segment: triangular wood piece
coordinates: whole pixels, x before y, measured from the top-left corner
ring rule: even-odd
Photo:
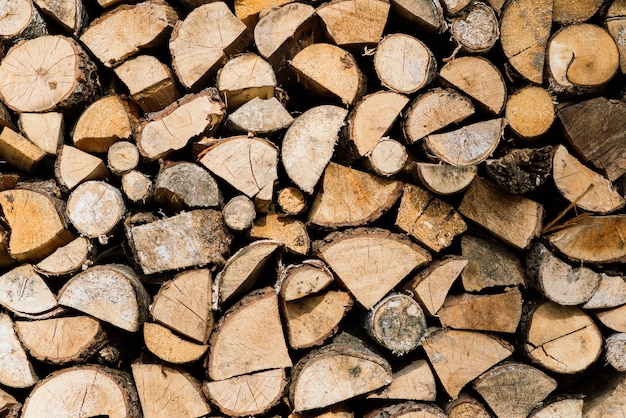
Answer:
[[[379,42],[386,24],[390,6],[389,1],[379,0],[341,0],[323,4],[317,8],[316,13],[322,20],[334,44],[344,48],[350,48],[361,49],[374,46]]]
[[[288,265],[282,272],[277,282],[276,287],[283,301],[288,302],[302,298],[318,292],[327,287],[334,279],[333,274],[321,260],[314,259],[306,260],[299,264]]]
[[[64,144],[64,137],[65,127],[63,114],[60,112],[48,112],[46,113],[22,113],[19,117],[19,127],[24,136],[48,154],[56,155],[58,150]]]
[[[287,251],[297,254],[304,255],[308,254],[310,246],[310,241],[307,229],[303,222],[295,218],[287,216],[283,216],[274,213],[270,213],[263,217],[257,218],[249,232],[250,237],[255,238],[274,240],[282,243]]]
[[[229,129],[238,134],[246,134],[250,132],[256,135],[262,136],[271,135],[288,128],[295,120],[275,96],[268,99],[263,99],[258,97],[254,97],[229,115],[226,124]]]
[[[34,270],[32,265],[28,264],[24,264],[11,270],[0,276],[0,304],[11,311],[20,314],[39,314],[53,309],[58,306],[56,298],[46,283]]]
[[[143,324],[143,338],[146,348],[154,355],[166,362],[176,364],[187,364],[201,359],[205,354],[208,349],[208,344],[199,344],[188,339],[180,337],[168,328],[159,324],[147,322]]]
[[[611,308],[626,304],[626,277],[619,275],[609,275],[604,273],[600,273],[600,282],[594,294],[582,307],[585,309],[596,309]]]
[[[67,191],[70,191],[79,184],[88,180],[105,179],[109,177],[109,173],[103,160],[95,156],[68,145],[62,145],[58,152],[57,159],[55,163],[55,175],[61,188]]]
[[[444,18],[442,6],[439,0],[390,0],[395,9],[394,11],[404,18],[429,32],[441,33],[445,31],[448,26]]]
[[[14,388],[25,388],[33,386],[39,380],[15,332],[13,322],[7,313],[0,312],[0,334],[2,337],[2,344],[0,356],[2,357],[2,367],[0,367],[0,382],[2,385]]]
[[[388,399],[401,400],[434,401],[436,398],[436,382],[432,371],[426,360],[419,359],[413,362],[392,374],[393,380],[390,385],[367,396],[368,399]]]
[[[0,125],[1,130],[0,137],[0,158],[4,159],[8,164],[17,169],[30,174],[36,168],[47,153],[34,143],[27,139],[19,133],[8,127],[2,128]]]
[[[414,166],[421,183],[432,192],[441,195],[447,195],[457,193],[468,187],[476,176],[477,172],[477,167],[473,165],[467,166],[456,166],[445,164],[438,164],[418,162]]]
[[[92,259],[94,248],[88,238],[82,236],[75,239],[66,245],[60,247],[47,257],[42,260],[34,266],[35,270],[39,273],[48,276],[63,276],[78,272],[85,266],[90,265],[93,261]]]

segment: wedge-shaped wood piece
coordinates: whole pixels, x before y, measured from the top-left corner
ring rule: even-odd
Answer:
[[[90,359],[106,342],[106,334],[99,321],[89,316],[74,316],[30,321],[16,321],[14,326],[18,336],[24,347],[29,353],[33,357],[37,360],[53,364],[81,363]]]
[[[522,320],[521,326],[524,342],[523,349],[532,361],[553,372],[567,374],[577,373],[586,369],[599,358],[602,351],[603,341],[602,335],[592,319],[585,313],[577,307],[562,306],[551,302],[543,302],[530,307]]]
[[[233,110],[255,97],[266,99],[273,97],[277,83],[275,74],[270,64],[261,57],[253,53],[243,53],[231,59],[218,71],[216,79],[216,86],[222,95],[229,110]]]
[[[163,157],[169,153],[184,148],[193,137],[203,134],[210,135],[216,131],[225,116],[225,106],[215,88],[208,88],[196,94],[188,94],[159,112],[150,114],[148,118],[140,123],[136,135],[137,146],[141,154],[149,160],[156,160]]]
[[[108,95],[94,102],[87,107],[80,116],[72,132],[72,140],[75,147],[85,152],[98,153],[106,153],[111,145],[120,140],[127,140],[131,138],[138,122],[139,114],[139,109],[134,103],[117,95]]]
[[[467,226],[459,213],[450,205],[438,199],[426,190],[407,183],[405,186],[394,225],[411,236],[434,252],[438,252],[450,245],[455,237],[465,232]]]
[[[321,18],[328,33],[333,43],[343,48],[359,49],[376,46],[382,36],[387,20],[390,4],[387,0],[339,0],[323,4],[317,8],[316,13]]]
[[[85,237],[78,237],[67,244],[58,248],[51,254],[33,266],[37,272],[46,276],[63,276],[75,273],[93,263],[93,253],[94,248],[89,240]]]
[[[487,159],[491,155],[498,145],[503,134],[506,123],[505,118],[499,118],[471,124],[452,131],[438,134],[431,134],[425,137],[422,143],[427,153],[433,155],[436,159],[455,166],[467,166],[476,165]]]
[[[250,29],[254,28],[259,20],[259,16],[267,12],[267,10],[275,9],[283,5],[292,1],[293,0],[254,0],[250,1],[244,0],[234,0],[234,8],[235,16],[245,24]]]
[[[39,380],[30,362],[24,349],[16,335],[13,322],[7,313],[0,312],[0,335],[2,339],[2,345],[0,348],[0,359],[2,359],[2,366],[0,366],[0,382],[4,386],[15,388],[27,388],[32,386]]]
[[[465,385],[493,366],[511,355],[514,350],[507,342],[487,334],[473,331],[464,331],[449,329],[442,329],[435,331],[426,337],[422,344],[427,355],[429,361],[447,393],[453,398],[457,398]]]
[[[284,107],[279,100],[274,97],[263,99],[258,97],[254,97],[229,115],[226,124],[229,129],[236,133],[243,134],[250,132],[257,135],[271,135],[286,129],[293,123],[294,119]]]
[[[626,333],[626,305],[621,305],[621,306],[595,312],[595,316],[601,324],[614,331],[622,333]]]
[[[84,365],[71,368],[61,369],[50,374],[33,389],[23,405],[22,418],[37,418],[45,416],[87,416],[91,417],[100,416],[138,418],[142,417],[141,408],[138,401],[137,391],[130,374],[102,366],[96,365]]]
[[[219,307],[236,297],[249,292],[259,278],[261,273],[269,260],[283,244],[281,242],[273,240],[258,240],[240,249],[228,259],[224,267],[216,276],[214,285],[213,302],[214,307]]]
[[[545,403],[533,410],[531,414],[527,417],[532,418],[551,418],[555,417],[572,418],[583,418],[583,405],[585,401],[580,397],[567,397],[565,398],[556,400],[545,404]]]
[[[585,166],[575,157],[569,153],[565,146],[560,145],[555,148],[552,167],[553,171],[552,175],[555,185],[563,197],[570,202],[576,202],[576,206],[584,210],[604,214],[616,211],[626,204],[626,200],[617,191],[609,180]]]
[[[233,187],[251,198],[277,179],[277,170],[278,150],[276,146],[270,142],[261,138],[242,136],[237,136],[220,140],[205,151],[199,161],[214,174],[227,182]]]
[[[297,219],[290,217],[277,214],[269,214],[256,220],[249,232],[250,237],[255,238],[274,240],[284,244],[286,250],[293,253],[303,255],[307,255],[310,247],[310,241],[307,229],[304,223]]]
[[[91,238],[98,238],[102,240],[106,240],[106,236],[112,233],[120,223],[126,211],[125,204],[121,192],[115,187],[107,183],[100,181],[89,181],[79,185],[70,195],[67,202],[67,212],[69,220],[80,233]]]
[[[212,298],[211,283],[211,272],[207,269],[197,269],[179,273],[171,280],[163,284],[154,298],[150,307],[150,313],[154,320],[199,343],[206,344],[213,326],[213,314],[210,308]]]
[[[395,92],[382,90],[366,96],[355,105],[348,118],[348,136],[354,147],[356,152],[356,157],[363,157],[371,151],[383,136],[385,136],[392,127],[409,100],[407,96]]]
[[[392,12],[397,14],[408,21],[414,23],[428,32],[441,33],[447,30],[448,26],[444,17],[440,0],[420,0],[416,1],[406,0],[391,0]]]
[[[477,174],[477,167],[473,165],[465,166],[455,166],[447,164],[438,164],[418,162],[414,166],[421,183],[432,192],[441,195],[448,195],[460,192],[469,186]]]
[[[474,56],[465,56],[450,61],[441,68],[439,75],[444,82],[449,84],[458,89],[475,100],[489,111],[497,115],[503,111],[506,101],[506,85],[502,76],[498,69],[489,61],[486,58]]]
[[[287,377],[284,369],[274,369],[238,376],[218,381],[204,381],[202,388],[208,399],[219,408],[221,412],[229,416],[237,417],[264,414],[279,402],[283,395],[287,384]]]
[[[488,177],[504,190],[510,193],[517,194],[525,194],[534,190],[546,182],[552,173],[553,147],[550,146],[539,148],[515,148],[510,150],[503,156],[499,158],[486,160],[485,165]]]
[[[519,258],[500,242],[492,239],[485,239],[466,234],[462,238],[461,242],[462,254],[468,261],[467,267],[462,272],[462,283],[467,292],[479,292],[485,289],[496,287],[525,286],[525,274]]]
[[[354,57],[348,52],[334,45],[323,43],[317,43],[309,46],[297,53],[290,62],[291,68],[297,75],[300,82],[307,88],[316,94],[338,99],[346,106],[353,105],[365,91],[365,79]]]
[[[432,371],[426,360],[419,359],[410,363],[392,374],[392,380],[391,384],[373,393],[367,395],[367,399],[386,399],[401,400],[434,401],[436,398],[436,382]]]
[[[510,245],[519,249],[527,248],[534,237],[538,235],[542,226],[543,206],[537,202],[521,196],[508,193],[489,181],[476,177],[466,192],[459,208],[459,212],[489,231]]]
[[[320,291],[327,287],[332,282],[334,278],[332,273],[323,261],[316,259],[305,260],[299,264],[292,264],[283,269],[277,282],[276,286],[283,301],[287,302],[295,300],[311,295]]]
[[[402,192],[402,183],[380,177],[331,162],[325,170],[320,190],[317,194],[310,210],[308,223],[326,227],[357,226],[364,225],[377,219],[396,202]]]
[[[495,367],[480,376],[472,385],[498,417],[525,418],[535,406],[541,403],[549,394],[557,388],[557,382],[552,378],[540,370],[523,363],[510,362]]]
[[[3,127],[0,136],[0,157],[16,169],[23,171],[30,174],[39,164],[46,155],[45,151],[35,144],[27,139],[17,132],[8,127]]]
[[[136,332],[147,318],[150,299],[146,290],[132,269],[127,266],[116,264],[94,266],[78,274],[68,281],[58,293],[58,300],[60,305],[70,307],[130,332]]]
[[[442,326],[457,329],[511,333],[515,332],[521,319],[523,298],[519,288],[515,287],[502,293],[483,295],[465,294],[448,296],[443,305],[437,312]]]
[[[555,108],[552,98],[544,88],[537,86],[528,86],[518,90],[509,97],[506,104],[505,114],[509,127],[521,138],[525,140],[534,140],[544,135],[551,127],[555,117]]]
[[[9,252],[12,258],[23,262],[36,261],[50,254],[59,247],[64,245],[75,238],[67,228],[65,220],[60,213],[53,198],[35,191],[22,189],[12,189],[0,192],[0,205],[4,218],[8,224],[10,230],[9,243]]]
[[[195,88],[206,82],[208,77],[215,75],[219,65],[223,64],[227,56],[233,55],[243,51],[251,40],[251,36],[246,27],[231,11],[224,2],[219,1],[198,6],[182,21],[178,22],[170,38],[169,47],[172,58],[172,66],[180,82],[187,88]]]
[[[65,128],[63,114],[59,112],[48,112],[46,113],[21,113],[18,122],[20,129],[24,136],[46,153],[52,155],[56,155],[59,148],[63,145]]]
[[[447,404],[446,409],[449,418],[492,418],[492,414],[488,412],[485,406],[475,399],[464,392],[459,395],[459,397]]]
[[[431,258],[428,252],[401,235],[375,228],[358,228],[328,235],[323,242],[316,243],[318,256],[325,261],[334,272],[339,280],[365,309],[370,309],[414,269],[428,262]]]
[[[168,328],[155,323],[149,323],[147,322],[143,324],[143,337],[147,349],[153,354],[164,361],[175,364],[186,364],[200,360],[208,350],[208,344],[199,344],[188,339],[180,337]]]
[[[376,390],[392,382],[391,368],[385,359],[365,347],[362,342],[353,337],[347,341],[335,342],[313,351],[299,361],[292,370],[292,376],[289,391],[289,399],[295,412],[301,412],[333,405],[371,391]]]
[[[289,344],[292,349],[300,349],[320,345],[327,339],[337,332],[339,323],[352,307],[353,303],[352,299],[347,292],[339,291],[330,291],[317,295],[308,296],[283,303],[283,309]]]
[[[259,371],[279,368],[292,367],[292,362],[288,353],[280,318],[278,303],[278,298],[274,290],[270,288],[265,288],[250,294],[226,312],[217,325],[210,340],[210,349],[206,366],[208,376],[213,380],[222,380]]]
[[[493,47],[500,36],[499,23],[494,10],[492,7],[482,2],[473,2],[457,16],[453,19],[450,25],[450,32],[455,42],[465,51],[469,53],[484,53],[488,51]]]
[[[96,56],[101,63],[110,68],[115,67],[131,56],[138,54],[141,50],[159,45],[161,46],[170,34],[179,17],[175,9],[163,1],[157,0],[150,0],[134,5],[121,5],[91,22],[87,28],[80,37],[80,41]],[[124,37],[119,39],[110,35],[116,33],[125,33]],[[135,28],[130,32],[128,28]]]
[[[153,199],[158,203],[168,208],[173,211],[177,211],[190,208],[215,207],[221,206],[223,202],[222,195],[217,183],[207,170],[194,163],[184,162],[167,162],[162,165],[155,182]]]
[[[539,291],[548,299],[561,305],[571,306],[586,303],[596,292],[601,282],[601,274],[594,271],[584,266],[571,266],[554,255],[541,242],[536,242],[531,247],[526,257],[526,268],[530,284]]]
[[[109,173],[103,160],[95,156],[68,145],[62,145],[58,152],[58,155],[55,164],[55,176],[61,188],[66,191],[71,191],[80,183],[90,180],[105,179],[109,177]]]
[[[77,36],[87,24],[89,20],[84,6],[82,0],[66,0],[61,2],[53,0],[35,0],[34,3],[42,12],[56,23],[60,24],[63,29],[73,35]]]
[[[310,109],[301,115],[294,121],[285,134],[281,149],[281,159],[288,176],[300,189],[309,194],[313,193],[314,189],[331,158],[342,127],[348,111],[339,107],[330,105],[322,105]]]
[[[0,276],[0,304],[11,311],[16,313],[31,314],[39,314],[53,309],[57,307],[57,303],[56,298],[42,278],[36,273],[31,264],[24,264],[9,271]]]
[[[472,0],[441,0],[442,4],[446,12],[446,15],[453,16],[457,14],[467,6]]]
[[[98,78],[96,72],[97,68],[77,42],[70,38],[50,35],[35,38],[18,44],[9,50],[0,64],[0,96],[8,107],[17,112],[42,112],[65,109],[77,106],[87,101],[92,101],[99,91]],[[42,65],[33,65],[33,59]]]
[[[585,309],[596,309],[611,308],[626,304],[626,278],[621,275],[609,275],[604,273],[600,273],[600,281],[598,286],[592,297],[581,307]]]
[[[626,258],[626,245],[624,245],[624,237],[626,237],[626,215],[609,215],[607,216],[591,216],[578,219],[562,229],[548,236],[550,244],[567,257],[577,261],[601,264],[615,262],[624,262]]]
[[[541,0],[517,0],[508,2],[503,8],[500,20],[501,24],[500,33],[501,44],[505,55],[513,68],[526,79],[539,85],[543,84],[543,77],[546,49],[551,32],[553,7],[553,3],[546,3]]]
[[[142,413],[145,418],[157,418],[170,416],[189,417],[197,417],[209,414],[211,410],[203,395],[200,383],[188,373],[177,369],[158,364],[151,364],[135,362],[131,365],[132,373],[141,405]]]

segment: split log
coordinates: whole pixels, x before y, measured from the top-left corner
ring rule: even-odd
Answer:
[[[506,191],[513,194],[525,194],[534,190],[543,185],[553,172],[553,147],[548,146],[540,148],[513,148],[500,158],[486,160],[485,166],[487,174],[496,184]]]
[[[620,372],[626,371],[626,358],[624,353],[626,352],[626,333],[615,333],[606,338],[605,343],[605,347],[606,351],[604,356],[608,364],[609,364],[615,369]]]
[[[208,171],[196,164],[185,162],[164,162],[155,180],[153,197],[154,201],[160,204],[171,211],[179,211],[184,209],[205,208],[213,208],[222,206],[223,202],[222,196],[217,183],[213,178]]]
[[[51,254],[33,266],[37,272],[46,276],[66,276],[77,272],[90,266],[93,262],[94,251],[95,249],[91,242],[85,237],[80,236],[67,244],[58,248]]]
[[[40,148],[35,144],[30,141],[8,127],[4,127],[0,134],[0,158],[4,159],[9,164],[19,170],[29,173],[35,170],[46,155],[45,151]]]
[[[25,401],[22,412],[22,418],[32,418],[46,416],[103,416],[137,418],[142,416],[136,389],[129,374],[124,372],[97,365],[85,365],[72,368],[62,369],[52,373],[35,387]]]
[[[442,4],[444,7],[447,16],[453,16],[457,14],[467,6],[472,0],[442,0]]]
[[[404,19],[416,25],[427,32],[442,33],[449,27],[444,17],[443,10],[439,0],[422,0],[418,1],[396,0],[391,0],[391,8],[392,15],[397,15]]]
[[[417,416],[428,418],[444,418],[447,416],[442,409],[435,405],[427,403],[405,402],[378,409],[365,415],[364,418],[397,418]]]
[[[266,99],[255,97],[227,116],[226,127],[236,133],[243,134],[250,132],[255,135],[261,136],[266,135],[270,136],[286,129],[294,122],[293,118],[277,98],[273,97]]]
[[[598,10],[603,3],[601,0],[591,0],[580,3],[578,2],[573,2],[569,0],[555,0],[554,3],[553,20],[559,24],[568,25],[585,21],[591,18]]]
[[[538,407],[532,411],[528,418],[545,418],[560,417],[583,418],[583,399],[578,397],[567,397],[562,399],[558,399]]]
[[[600,280],[598,286],[592,297],[581,307],[585,309],[598,309],[611,308],[626,304],[626,278],[620,275],[609,275],[604,273],[600,273]]]
[[[292,1],[290,0],[254,0],[252,1],[236,0],[234,2],[234,10],[236,17],[246,25],[250,29],[254,28],[260,17],[262,17],[267,10],[272,10]]]
[[[30,264],[23,264],[3,274],[0,278],[0,305],[17,314],[40,314],[54,309],[58,307],[57,301],[55,296],[42,278],[38,275]]]
[[[420,247],[401,235],[375,228],[358,228],[328,235],[323,242],[314,243],[318,256],[327,263],[337,276],[337,278],[365,309],[370,309],[413,270],[423,264],[430,261],[430,255]]]
[[[614,17],[607,17],[607,18],[604,22],[604,26],[609,33],[612,37],[615,42],[618,49],[620,58],[619,62],[620,70],[623,75],[626,71],[626,52],[624,43],[620,40],[623,34],[626,29],[626,20],[624,16]]]
[[[16,400],[13,396],[3,390],[0,389],[0,413],[7,418],[18,418],[22,407],[22,404]]]
[[[115,67],[127,59],[147,48],[162,46],[164,41],[170,34],[179,17],[176,10],[162,0],[148,0],[135,5],[122,5],[113,9],[91,22],[81,35],[79,39],[101,63],[110,68]],[[117,33],[123,33],[127,35],[120,39],[111,35]],[[135,28],[130,32],[128,28]]]
[[[60,24],[63,29],[71,35],[78,36],[87,24],[89,20],[86,9],[81,0],[67,0],[60,2],[53,0],[34,0],[34,4],[41,10],[43,14],[52,19],[55,23]]]
[[[216,79],[216,87],[220,92],[223,97],[228,109],[231,111],[239,107],[253,98],[269,99],[274,96],[274,91],[277,86],[276,76],[270,64],[258,55],[251,53],[243,53],[231,59],[218,71]]]
[[[365,164],[375,173],[383,177],[391,177],[399,173],[402,169],[406,167],[409,157],[406,149],[404,145],[398,141],[387,137],[383,137],[377,142],[368,154]]]
[[[59,112],[48,112],[46,113],[21,113],[18,122],[19,127],[24,136],[46,153],[52,155],[56,155],[58,150],[64,144],[65,127],[63,114]]]
[[[515,134],[527,141],[534,140],[544,135],[550,128],[555,118],[555,113],[553,101],[548,92],[543,88],[536,86],[528,86],[517,91],[508,97],[505,109],[505,115],[508,125]]]
[[[135,169],[139,163],[139,152],[137,148],[133,143],[126,141],[118,141],[111,145],[108,150],[107,155],[107,165],[113,174],[120,176]]]
[[[186,364],[198,361],[204,356],[209,348],[207,344],[199,344],[190,340],[181,337],[168,328],[155,323],[147,322],[143,324],[143,339],[146,345],[147,350],[165,362],[176,364]]]
[[[227,202],[224,206],[222,212],[226,226],[235,232],[243,231],[251,227],[256,216],[255,204],[245,195],[238,195]]]
[[[268,214],[265,216],[257,219],[249,231],[250,237],[255,238],[274,240],[284,244],[286,250],[293,253],[301,255],[306,255],[309,253],[310,241],[307,229],[304,223],[297,219],[276,214]]]
[[[624,320],[626,311],[626,305],[621,305],[621,306],[595,312],[596,317],[600,323],[608,328],[613,331],[621,333],[626,333],[626,321]]]
[[[320,292],[332,283],[334,279],[333,274],[323,262],[317,259],[308,259],[299,264],[292,264],[283,269],[276,284],[276,288],[283,301],[288,302],[303,298],[310,295]]]
[[[282,212],[288,215],[299,215],[307,209],[307,201],[302,191],[295,187],[288,186],[279,191],[277,197],[277,202]]]
[[[118,189],[107,183],[99,181],[88,181],[78,186],[70,195],[67,202],[67,211],[68,217],[73,226],[83,235],[92,238],[98,238],[103,244],[106,243],[107,236],[111,234],[120,223],[126,211],[126,209],[121,192]]]
[[[15,388],[29,388],[36,384],[39,380],[25,351],[17,337],[14,328],[14,324],[8,314],[0,311],[0,334],[2,338],[2,346],[0,350],[0,358],[2,358],[2,367],[0,367],[0,382],[4,386]]]
[[[150,298],[146,290],[132,269],[127,266],[116,264],[94,266],[72,277],[58,292],[58,300],[60,305],[73,308],[129,332],[137,332],[147,317]]]
[[[15,0],[17,1],[6,2],[0,10],[0,41],[5,42],[8,44],[16,43],[21,40],[30,39],[47,35],[48,29],[45,21],[33,2],[29,0]]]
[[[419,359],[400,369],[392,374],[392,382],[387,386],[373,393],[367,395],[367,399],[383,399],[404,400],[427,401],[435,401],[436,397],[436,383],[433,373],[425,359]]]
[[[476,400],[465,393],[461,393],[458,398],[455,399],[446,406],[446,410],[449,418],[492,418],[492,416],[481,403]]]
[[[415,170],[421,183],[432,192],[441,195],[448,195],[458,193],[462,191],[469,186],[476,176],[478,168],[474,165],[464,166],[456,166],[445,164],[438,164],[418,162],[414,164]]]
[[[55,164],[55,176],[61,188],[66,191],[70,191],[80,184],[89,180],[108,179],[109,173],[104,162],[99,158],[69,145],[62,145],[59,150]]]
[[[122,190],[127,199],[134,204],[145,204],[151,200],[153,192],[153,184],[149,177],[142,173],[136,170],[132,170],[122,175],[121,186]]]
[[[172,66],[179,80],[184,87],[196,89],[203,86],[225,61],[227,57],[242,52],[248,45],[251,39],[251,35],[245,25],[235,16],[224,2],[218,1],[200,6],[194,9],[183,21],[179,21],[173,31],[169,43],[169,47],[172,58]]]
[[[485,53],[491,49],[499,38],[499,23],[493,8],[486,4],[481,2],[473,2],[464,9],[453,19],[449,29],[453,39],[463,50],[469,53]]]

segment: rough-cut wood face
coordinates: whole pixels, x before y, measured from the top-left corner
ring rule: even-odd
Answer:
[[[35,373],[23,347],[18,339],[14,330],[14,324],[8,314],[2,312],[0,315],[0,337],[3,343],[0,349],[0,356],[3,362],[3,366],[0,370],[0,383],[6,386],[17,388],[25,388],[33,386],[39,379]]]
[[[378,0],[373,1],[363,0],[340,0],[322,5],[316,11],[317,15],[322,19],[329,34],[335,44],[341,47],[355,47],[375,45],[381,37],[386,23],[390,5],[388,1]]]
[[[499,38],[499,24],[495,13],[492,7],[480,2],[475,2],[451,22],[450,31],[455,40],[459,43],[462,48],[471,53],[477,53],[489,51],[494,45]]]
[[[392,381],[390,385],[367,396],[368,399],[402,399],[428,401],[434,401],[436,397],[436,385],[434,375],[426,360],[421,359],[413,362],[392,374]]]
[[[298,29],[314,16],[315,10],[312,6],[295,2],[286,5],[277,10],[269,13],[260,19],[254,30],[254,38],[257,49],[262,56],[267,59],[271,59],[274,55],[287,41],[291,37],[295,34]]]
[[[427,31],[431,32],[440,33],[447,29],[447,24],[443,15],[443,10],[438,0],[420,0],[416,1],[408,0],[391,0],[391,4],[395,7],[404,18],[415,23]]]
[[[530,86],[521,89],[512,94],[507,101],[505,111],[506,120],[512,130],[522,138],[533,139],[545,134],[549,129],[554,121],[555,115],[554,105],[548,91],[538,86]]]
[[[11,270],[0,276],[0,304],[11,311],[19,313],[30,314],[36,314],[51,310],[58,306],[56,298],[45,282],[34,270],[32,266],[28,264],[24,264]]]
[[[199,344],[188,339],[182,338],[167,327],[154,323],[147,322],[143,324],[143,338],[146,344],[147,350],[159,358],[166,362],[176,364],[186,364],[200,360],[206,353],[208,349],[208,344]]]

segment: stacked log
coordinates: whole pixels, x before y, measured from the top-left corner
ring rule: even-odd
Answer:
[[[0,6],[0,417],[212,417],[223,416],[346,417],[605,417],[626,415],[626,99],[624,95],[626,8],[625,1],[453,0],[334,0],[327,2],[168,0],[8,0]]]

